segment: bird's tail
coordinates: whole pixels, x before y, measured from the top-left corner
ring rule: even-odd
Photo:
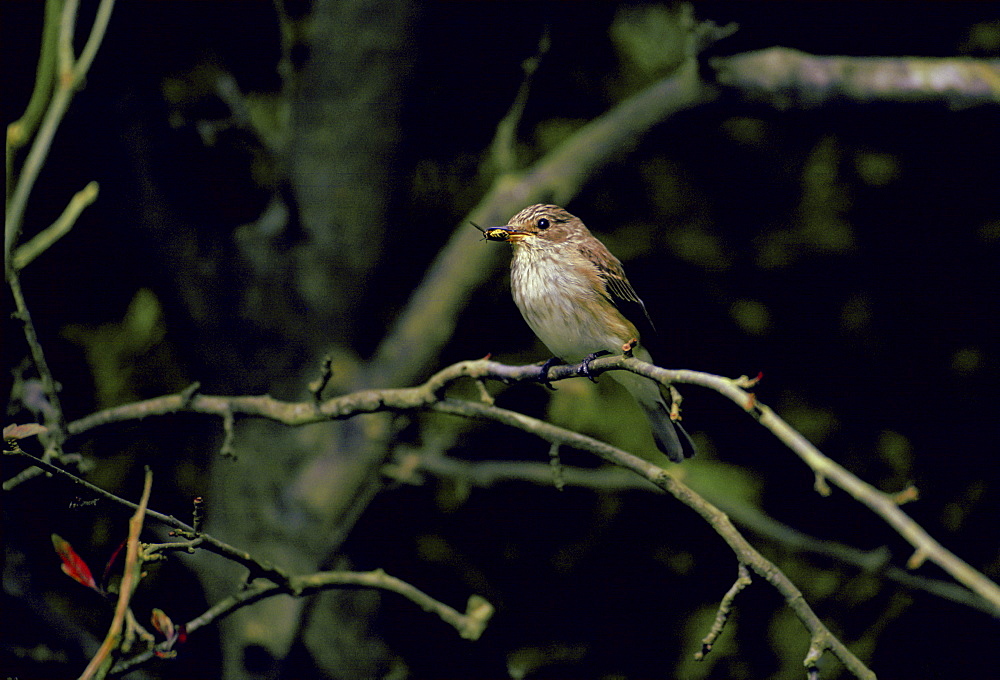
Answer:
[[[654,440],[659,450],[665,454],[672,462],[679,462],[694,455],[695,451],[693,442],[681,423],[670,418],[669,411],[665,404],[661,401],[652,409],[648,409],[641,403],[649,421]]]
[[[648,418],[657,448],[672,461],[679,462],[694,455],[695,448],[692,440],[679,421],[671,419],[669,411],[658,384],[642,376],[627,371],[617,371],[607,374],[623,385],[636,400]]]

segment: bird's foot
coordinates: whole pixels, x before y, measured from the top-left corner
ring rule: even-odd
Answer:
[[[612,353],[606,350],[602,350],[590,354],[584,358],[578,371],[579,374],[585,376],[593,382],[597,382],[596,377],[591,373],[590,364],[593,360],[599,357],[611,354]]]
[[[538,378],[539,382],[549,389],[555,392],[556,388],[551,383],[550,379],[548,377],[548,371],[553,366],[562,364],[565,362],[560,358],[554,356],[544,362],[540,368]]]

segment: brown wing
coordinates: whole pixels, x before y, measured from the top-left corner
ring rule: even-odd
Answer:
[[[656,354],[656,331],[643,302],[639,297],[625,275],[622,265],[607,249],[602,247],[600,253],[582,246],[581,253],[597,265],[597,273],[604,284],[606,296],[637,329],[640,334],[640,345],[645,347],[654,357]]]

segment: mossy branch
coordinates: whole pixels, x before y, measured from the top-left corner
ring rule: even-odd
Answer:
[[[57,36],[50,35],[56,29],[51,26],[53,7],[47,7],[43,43],[44,74],[39,64],[39,75],[47,78],[51,68],[51,59],[55,61],[55,81],[52,85],[36,84],[37,96],[45,100],[45,91],[51,87],[52,92],[23,165],[20,169],[13,189],[7,192],[5,212],[5,234],[4,245],[5,265],[8,270],[13,266],[13,250],[20,235],[24,214],[29,197],[47,157],[57,130],[75,93],[82,85],[104,37],[114,4],[114,0],[101,0],[85,46],[79,57],[74,57],[72,44],[79,0],[65,0],[65,4],[60,3],[60,15]],[[7,149],[8,177],[13,175],[13,152],[19,145],[26,144],[29,137],[26,133],[35,127],[35,113],[31,110],[31,117],[21,119],[8,126],[6,145]]]
[[[865,104],[873,102],[896,102],[900,103],[943,102],[953,109],[1000,104],[1000,60],[966,58],[821,56],[783,47],[773,47],[762,50],[712,59],[710,63],[720,84],[741,91],[751,98],[768,100],[779,108],[810,108],[838,101],[849,101]]]

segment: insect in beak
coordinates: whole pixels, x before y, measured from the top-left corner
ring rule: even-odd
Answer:
[[[525,237],[527,233],[511,227],[507,226],[484,228],[474,223],[470,223],[476,228],[483,233],[483,240],[488,240],[502,242],[514,242],[519,241]]]
[[[505,227],[500,227],[484,228],[473,222],[469,223],[483,233],[483,240],[503,241],[507,241],[509,237],[509,229]]]
[[[505,227],[493,227],[484,230],[484,239],[494,241],[509,241],[511,238],[513,230]]]

